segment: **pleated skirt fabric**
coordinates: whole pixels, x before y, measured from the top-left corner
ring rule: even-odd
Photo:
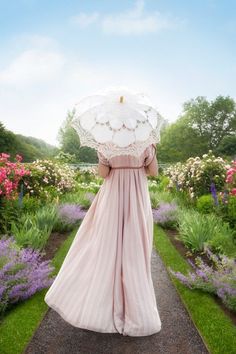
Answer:
[[[161,321],[158,312],[151,272],[151,257],[153,241],[153,218],[146,174],[144,168],[134,168],[126,169],[111,169],[109,174],[105,179],[86,214],[78,230],[60,269],[53,283],[47,292],[44,299],[47,304],[59,314],[62,318],[73,326],[99,332],[116,333],[132,336],[145,336],[159,332],[161,328]],[[142,162],[131,156],[123,157],[112,157],[111,166],[127,165],[133,167],[138,166]]]

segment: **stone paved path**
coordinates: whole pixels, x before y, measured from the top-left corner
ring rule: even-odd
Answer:
[[[155,354],[204,354],[209,353],[204,344],[199,334],[191,320],[187,311],[182,303],[157,251],[153,247],[152,256],[152,274],[156,295],[158,309],[162,323],[162,328],[160,332],[149,336],[137,337],[124,336],[117,333],[100,333],[74,327],[66,322],[53,310],[49,308],[44,318],[25,351],[25,354],[107,354]]]

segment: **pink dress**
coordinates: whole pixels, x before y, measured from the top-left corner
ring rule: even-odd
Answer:
[[[151,272],[151,258],[153,239],[153,218],[146,174],[143,165],[148,165],[155,156],[155,148],[150,144],[139,158],[129,155],[112,157],[109,161],[100,153],[98,153],[99,160],[103,163],[112,167],[95,197],[82,222],[60,269],[53,283],[45,295],[45,302],[65,320],[73,326],[99,332],[116,333],[132,336],[146,336],[159,332],[161,328],[161,323],[157,307]],[[130,167],[121,169],[122,166]]]

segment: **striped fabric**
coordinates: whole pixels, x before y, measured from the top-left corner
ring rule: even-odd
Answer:
[[[157,307],[151,273],[151,256],[153,240],[153,218],[146,174],[144,169],[115,169],[111,168],[109,174],[105,179],[86,214],[80,226],[55,280],[45,295],[45,303],[60,314],[62,318],[73,326],[99,332],[116,333],[132,336],[144,336],[153,334],[160,331],[161,323]],[[120,156],[114,157],[107,161],[100,154],[99,159],[103,164],[108,164],[112,167],[121,166],[134,166],[146,165],[152,160],[155,153],[154,148],[150,145],[139,158],[131,156]]]

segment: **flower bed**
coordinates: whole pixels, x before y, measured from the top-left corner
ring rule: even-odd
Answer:
[[[49,277],[49,276],[54,269],[54,267],[50,265],[50,261],[41,261],[41,255],[38,251],[27,248],[20,249],[17,245],[13,237],[2,237],[0,240],[0,262],[1,266],[0,271],[0,314],[2,315],[10,305],[27,299],[37,292],[51,285],[54,279]]]

